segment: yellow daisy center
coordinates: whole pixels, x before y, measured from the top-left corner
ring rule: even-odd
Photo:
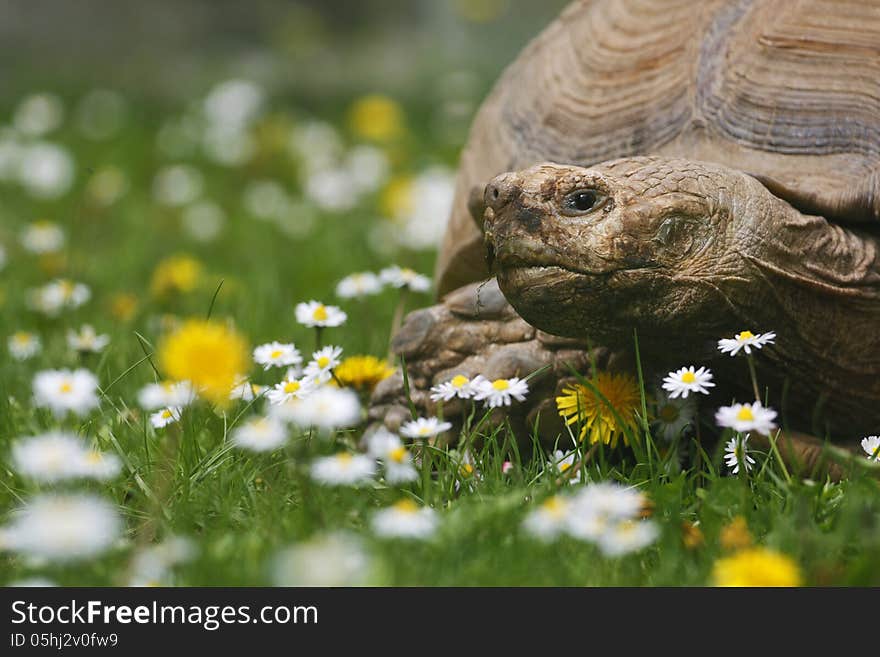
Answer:
[[[423,426],[418,428],[418,432],[419,436],[429,436],[432,431],[431,427],[429,426]]]
[[[564,511],[564,504],[558,496],[554,496],[549,498],[543,502],[542,509],[547,512],[556,517],[558,517],[562,515]]]
[[[456,388],[460,388],[469,382],[469,378],[465,376],[460,374],[454,377],[451,381],[452,386]]]
[[[270,353],[270,358],[273,359],[277,359],[281,357],[283,353],[283,351],[278,349],[274,350]]]
[[[736,418],[741,421],[754,421],[754,415],[752,412],[751,408],[747,406],[743,406],[737,413]]]
[[[394,504],[394,507],[397,511],[407,513],[415,513],[418,511],[418,507],[412,500],[408,499],[404,499]]]
[[[68,382],[64,382],[59,386],[59,391],[64,394],[71,393],[73,389],[72,383]]]
[[[696,380],[695,372],[687,371],[682,375],[681,380],[682,382],[688,384],[694,383]]]
[[[474,468],[472,464],[468,463],[465,463],[460,466],[460,471],[463,476],[469,476],[473,474]]]
[[[567,462],[561,462],[558,467],[560,472],[564,473],[565,472],[569,469],[570,469],[572,464]]]
[[[17,345],[24,346],[31,342],[31,336],[26,333],[20,332],[13,335],[13,340]]]
[[[330,363],[330,358],[326,356],[322,356],[317,359],[317,363],[320,368],[326,368]]]
[[[751,331],[745,330],[747,331],[743,331],[736,335],[736,339],[739,340],[747,340],[755,337],[753,333]]]
[[[492,382],[492,388],[498,391],[502,391],[507,390],[510,386],[509,382],[504,379],[498,379]]]
[[[162,411],[161,416],[164,419],[168,419],[172,418],[173,414],[172,412],[166,409]]]
[[[294,393],[298,391],[301,386],[299,382],[295,381],[289,381],[285,383],[284,392],[289,393]]]
[[[312,315],[314,320],[319,321],[326,321],[328,318],[328,313],[326,308],[323,304],[319,304],[314,310]]]
[[[344,466],[348,466],[353,459],[352,455],[346,452],[341,453],[337,454],[336,458],[339,463]]]
[[[86,461],[92,464],[97,464],[103,462],[103,457],[101,453],[96,451],[90,451],[86,456]]]
[[[402,445],[392,450],[389,454],[389,459],[397,463],[401,463],[404,461],[406,454],[406,450]]]

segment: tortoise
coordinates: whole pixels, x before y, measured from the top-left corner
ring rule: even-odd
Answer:
[[[777,332],[777,341],[754,355],[760,384],[802,453],[817,458],[799,432],[846,444],[880,428],[880,4],[873,0],[799,1],[584,0],[570,4],[508,67],[478,111],[461,157],[453,210],[437,261],[438,306],[411,312],[393,341],[394,352],[405,357],[415,404],[428,413],[435,410],[426,389],[459,373],[503,377],[541,372],[526,403],[511,409],[527,425],[539,417],[548,437],[559,430],[553,398],[568,375],[595,362],[609,369],[632,367],[634,332],[642,364],[650,376],[692,363],[712,366],[719,384],[711,398],[718,405],[750,400],[749,376],[743,362],[718,352],[717,340],[745,330]],[[399,376],[382,383],[374,393],[370,417],[394,427],[409,416]]]

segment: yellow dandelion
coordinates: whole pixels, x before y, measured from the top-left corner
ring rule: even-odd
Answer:
[[[719,537],[722,548],[726,550],[742,550],[752,545],[752,536],[750,532],[746,520],[742,515],[734,517],[733,520],[722,528]]]
[[[796,587],[801,585],[802,577],[798,566],[789,556],[764,548],[755,548],[742,551],[732,556],[720,559],[714,564],[713,577],[716,586],[729,587]]]
[[[126,323],[133,319],[137,312],[138,308],[138,299],[134,294],[128,293],[117,293],[110,299],[109,308],[111,316],[118,321]]]
[[[153,273],[151,284],[151,291],[154,296],[160,297],[191,292],[197,288],[201,280],[203,268],[200,262],[191,256],[181,254],[168,257],[159,263]]]
[[[414,183],[412,176],[400,174],[391,178],[383,190],[380,199],[379,205],[382,212],[385,216],[398,220],[412,215],[415,208]]]
[[[168,377],[176,381],[189,381],[203,397],[216,404],[222,406],[229,403],[230,392],[243,372],[248,370],[250,350],[245,339],[234,330],[217,321],[189,320],[162,341],[158,350],[160,367]]]
[[[349,111],[349,124],[353,133],[360,138],[378,141],[390,141],[400,136],[404,128],[404,117],[403,110],[397,102],[387,96],[376,94],[370,94],[362,97],[355,101]]]
[[[393,374],[395,369],[385,361],[370,355],[356,355],[344,359],[334,370],[335,377],[342,386],[371,391],[377,383],[387,378]]]
[[[591,389],[586,386],[578,384],[562,389],[562,395],[555,399],[559,413],[568,425],[580,424],[580,440],[588,439],[591,444],[601,442],[615,447],[619,438],[623,436],[624,444],[629,444],[625,431],[628,429],[635,432],[637,424],[636,414],[640,401],[639,388],[634,378],[627,374],[616,374],[600,371],[591,382],[605,398],[605,401]]]

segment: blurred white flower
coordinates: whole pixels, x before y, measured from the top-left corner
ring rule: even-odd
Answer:
[[[667,397],[658,391],[657,397],[657,407],[653,425],[665,440],[671,441],[679,437],[684,429],[695,421],[697,413],[697,405],[695,397],[685,398],[677,398]]]
[[[187,234],[193,239],[200,242],[210,242],[217,238],[222,230],[227,217],[222,208],[217,204],[211,201],[204,200],[195,203],[187,207],[182,214],[182,225]]]
[[[312,427],[327,431],[355,426],[361,422],[361,407],[357,394],[349,389],[326,385],[320,387],[296,404],[291,406],[287,409],[289,420],[303,428]]]
[[[305,180],[304,189],[306,197],[322,210],[329,212],[343,212],[351,210],[356,206],[360,199],[360,195],[358,191],[353,185],[348,171],[342,168],[331,168],[311,172]]]
[[[256,151],[256,145],[253,139],[245,130],[238,127],[220,124],[207,126],[202,136],[202,145],[205,155],[215,163],[226,166],[240,166],[248,162]]]
[[[345,533],[335,533],[314,537],[308,541],[283,550],[273,559],[271,570],[271,578],[274,586],[321,587],[362,586],[374,583],[376,567],[374,560],[365,550],[361,542],[356,536]]]
[[[371,272],[359,272],[351,274],[340,280],[336,287],[336,295],[342,298],[358,298],[379,293],[382,289],[382,284],[377,275]]]
[[[112,205],[121,199],[129,191],[129,182],[124,172],[116,166],[106,166],[97,170],[88,181],[86,189],[88,195],[98,205],[106,207]]]
[[[412,209],[407,209],[403,216],[393,218],[398,222],[403,222],[403,230],[397,234],[398,242],[411,249],[434,249],[443,237],[451,213],[454,196],[454,175],[447,168],[433,167],[422,172],[413,180],[409,193],[412,200]]]
[[[371,193],[379,189],[386,180],[390,171],[390,164],[384,151],[373,146],[361,145],[351,149],[346,156],[344,167],[348,174],[350,182],[359,193]]]
[[[608,528],[598,538],[597,544],[600,550],[605,556],[612,557],[620,556],[641,550],[654,542],[659,534],[656,524],[650,521],[625,520],[610,524]]]
[[[381,281],[396,288],[401,288],[405,287],[411,291],[420,292],[424,292],[430,289],[431,279],[408,268],[402,268],[396,264],[380,271],[379,276]]]
[[[860,444],[866,454],[868,459],[871,460],[880,461],[880,453],[878,453],[878,449],[880,449],[880,436],[869,436],[862,439]]]
[[[54,199],[60,197],[68,191],[73,183],[75,175],[75,166],[73,158],[67,150],[59,145],[47,142],[37,142],[23,148],[19,171],[19,181],[30,195],[39,199]]]
[[[555,450],[553,457],[548,463],[549,467],[559,474],[566,474],[575,464],[577,456],[577,452],[572,452],[567,455],[561,450]],[[580,483],[581,473],[579,470],[575,476],[569,479],[570,484]]]
[[[291,200],[286,190],[277,180],[258,180],[247,183],[242,196],[242,203],[246,211],[258,219],[267,220],[274,220],[286,214],[291,204]]]
[[[141,389],[138,394],[138,403],[144,410],[154,410],[172,407],[185,407],[195,400],[195,392],[189,382],[178,382],[164,381],[166,382],[148,384]]]
[[[368,456],[361,454],[352,454],[348,452],[341,452],[335,455],[327,457],[320,457],[314,460],[311,467],[311,475],[317,482],[327,485],[358,486],[369,482],[375,474],[376,468],[375,461]]]
[[[529,534],[541,540],[548,541],[553,539],[565,531],[567,525],[570,507],[569,501],[564,497],[557,495],[548,498],[537,508],[531,511],[525,518],[523,522],[523,529]]]
[[[159,543],[142,548],[135,553],[132,559],[130,570],[131,576],[127,586],[153,586],[168,585],[171,570],[177,565],[190,561],[196,556],[198,549],[195,543],[190,539],[185,537],[172,535]]]
[[[243,79],[232,79],[217,83],[204,98],[203,109],[206,119],[211,123],[229,128],[243,128],[253,121],[259,114],[263,107],[265,100],[265,92],[258,84],[252,81]]]
[[[295,310],[297,321],[301,324],[310,327],[336,327],[342,325],[347,320],[347,314],[338,307],[334,306],[329,306],[317,301],[311,301],[298,303]]]
[[[399,538],[423,540],[429,538],[435,533],[438,523],[435,512],[431,508],[419,506],[409,499],[404,499],[390,507],[379,511],[374,514],[371,522],[374,533],[378,536],[388,538]]]
[[[32,498],[14,512],[8,524],[0,528],[0,548],[16,552],[28,558],[62,562],[92,558],[108,550],[120,536],[122,528],[121,520],[115,508],[102,498],[89,494],[43,494]]]
[[[287,429],[281,421],[270,417],[259,417],[248,420],[240,426],[234,429],[231,435],[231,442],[241,448],[257,452],[272,451],[284,445],[288,438]]]
[[[33,222],[27,225],[21,235],[21,242],[23,247],[28,251],[35,254],[40,254],[53,253],[59,251],[64,247],[66,240],[65,234],[63,230],[58,224],[48,221],[43,220]]]
[[[57,129],[63,121],[64,115],[64,107],[62,101],[56,95],[49,93],[37,93],[23,98],[16,108],[13,117],[13,124],[16,130],[20,133],[29,137],[41,137]]]
[[[103,140],[111,138],[123,127],[126,118],[127,104],[123,95],[116,91],[103,89],[98,89],[88,92],[77,104],[75,120],[80,133],[87,138],[93,140]]]
[[[65,279],[56,279],[39,288],[30,290],[27,298],[28,304],[31,309],[50,317],[56,317],[62,310],[75,309],[81,306],[91,298],[91,291],[88,286]]]
[[[191,203],[201,196],[203,191],[204,181],[202,173],[194,167],[189,165],[178,164],[164,167],[156,175],[153,182],[153,194],[156,201],[162,204],[172,206],[182,206]]]
[[[289,144],[292,155],[300,161],[307,174],[313,171],[326,169],[336,164],[339,160],[343,151],[342,139],[337,131],[331,124],[318,121],[311,121],[298,126],[293,131]]]
[[[368,452],[370,456],[381,461],[385,471],[385,479],[387,483],[392,484],[403,483],[413,481],[418,478],[418,473],[412,463],[412,456],[397,435],[391,433],[381,426],[367,437]]]
[[[79,331],[68,330],[67,335],[67,342],[69,347],[73,350],[82,353],[99,353],[110,343],[110,337],[105,334],[97,334],[93,326],[86,324],[81,327]]]
[[[230,393],[230,399],[235,400],[241,400],[247,402],[251,402],[265,392],[265,387],[251,382],[245,377],[240,377]]]
[[[746,472],[750,471],[755,462],[748,453],[747,444],[749,437],[749,433],[742,437],[736,436],[732,437],[725,445],[725,462],[733,474],[738,474],[741,465],[745,467]]]
[[[92,478],[102,480],[113,478],[121,472],[121,461],[114,455],[91,450],[82,439],[71,433],[54,431],[39,435],[21,438],[13,442],[11,450],[13,469],[21,475],[43,483],[54,483],[67,480],[83,478]]]
[[[182,411],[181,407],[169,406],[151,414],[150,419],[151,424],[155,429],[163,428],[180,420]]]
[[[263,344],[256,347],[253,352],[253,358],[256,364],[262,365],[264,370],[268,370],[273,367],[280,367],[295,366],[302,363],[302,358],[298,349],[291,343],[280,343],[274,340],[274,342]]]
[[[36,373],[33,382],[34,405],[49,408],[56,416],[60,417],[69,412],[82,416],[98,406],[99,400],[97,395],[98,381],[94,374],[85,369],[69,370],[45,370]]]
[[[24,331],[18,331],[8,338],[8,350],[10,354],[15,360],[22,361],[30,359],[40,353],[42,346],[39,336],[33,333]]]

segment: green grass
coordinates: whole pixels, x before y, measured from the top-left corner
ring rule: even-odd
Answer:
[[[619,559],[603,558],[594,547],[568,538],[544,545],[519,529],[526,513],[548,495],[575,489],[543,471],[545,458],[521,458],[507,429],[472,428],[464,440],[483,446],[474,453],[479,479],[461,475],[458,452],[435,448],[431,454],[432,471],[409,486],[353,489],[323,487],[310,480],[307,467],[314,456],[355,448],[362,430],[343,432],[329,439],[294,433],[288,446],[271,454],[250,454],[229,447],[228,431],[256,410],[234,405],[223,414],[201,405],[188,410],[180,424],[154,431],[135,401],[138,389],[156,378],[148,356],[160,337],[163,315],[230,318],[253,345],[275,339],[294,341],[307,354],[315,336],[294,321],[294,303],[314,298],[332,302],[335,282],[352,271],[376,270],[395,261],[430,274],[435,254],[402,250],[382,256],[366,247],[378,209],[378,196],[366,196],[355,210],[338,215],[321,214],[309,235],[293,240],[272,225],[247,216],[239,199],[246,182],[270,176],[288,182],[296,192],[296,169],[282,153],[272,153],[241,168],[225,169],[197,157],[188,159],[206,175],[206,195],[227,210],[225,231],[211,244],[194,243],[180,228],[180,212],[159,207],[151,197],[152,175],[163,162],[153,147],[155,131],[167,111],[132,101],[134,113],[119,136],[96,146],[66,126],[56,137],[74,153],[80,170],[75,188],[58,202],[34,201],[12,185],[4,185],[0,211],[0,242],[7,250],[0,307],[0,512],[3,517],[41,488],[15,474],[8,461],[10,442],[60,425],[51,415],[31,405],[31,382],[36,370],[83,365],[96,373],[105,392],[100,409],[83,420],[59,423],[124,459],[124,473],[110,484],[77,484],[113,500],[125,518],[125,540],[100,559],[70,566],[39,565],[8,552],[0,558],[0,583],[41,574],[63,585],[125,585],[133,552],[154,540],[174,534],[192,537],[199,549],[195,559],[176,568],[172,581],[181,585],[251,585],[268,583],[268,564],[279,549],[340,528],[359,535],[380,565],[375,583],[393,585],[677,586],[710,584],[713,565],[725,552],[719,542],[720,529],[737,516],[745,516],[755,542],[788,555],[800,566],[806,583],[816,585],[879,585],[880,577],[880,498],[876,481],[861,473],[842,483],[811,482],[795,476],[788,483],[774,458],[756,453],[757,466],[748,477],[728,476],[718,446],[710,439],[699,469],[691,458],[682,470],[641,429],[632,436],[634,448],[600,449],[584,468],[585,481],[615,480],[641,489],[652,501],[660,535],[655,545]],[[63,225],[69,238],[57,273],[90,284],[94,298],[80,309],[51,320],[25,309],[26,290],[51,278],[40,258],[24,252],[17,243],[21,229],[42,217]],[[368,300],[340,304],[350,315],[346,326],[325,331],[325,341],[344,346],[347,354],[385,354],[397,295],[389,290]],[[440,529],[430,542],[379,540],[369,530],[370,513],[405,497],[433,506],[440,515]],[[207,273],[197,291],[159,300],[150,295],[150,277],[158,261],[174,253],[189,253],[203,262]],[[415,171],[433,160],[455,165],[455,150],[421,130],[420,107],[408,108],[411,131],[394,163],[397,172]],[[90,204],[84,190],[89,168],[115,164],[129,176],[131,188],[122,200],[108,209]],[[66,350],[65,331],[87,322],[113,338],[105,353],[82,359]],[[20,328],[39,332],[46,348],[35,360],[16,362],[5,351],[5,337]],[[136,316],[126,323],[110,316],[110,298],[120,291],[138,296]],[[683,546],[681,524],[698,521],[705,543],[693,549]],[[411,295],[409,309],[431,303],[430,295]],[[256,382],[273,382],[278,375],[253,370]],[[504,460],[515,463],[510,475],[500,473]]]

